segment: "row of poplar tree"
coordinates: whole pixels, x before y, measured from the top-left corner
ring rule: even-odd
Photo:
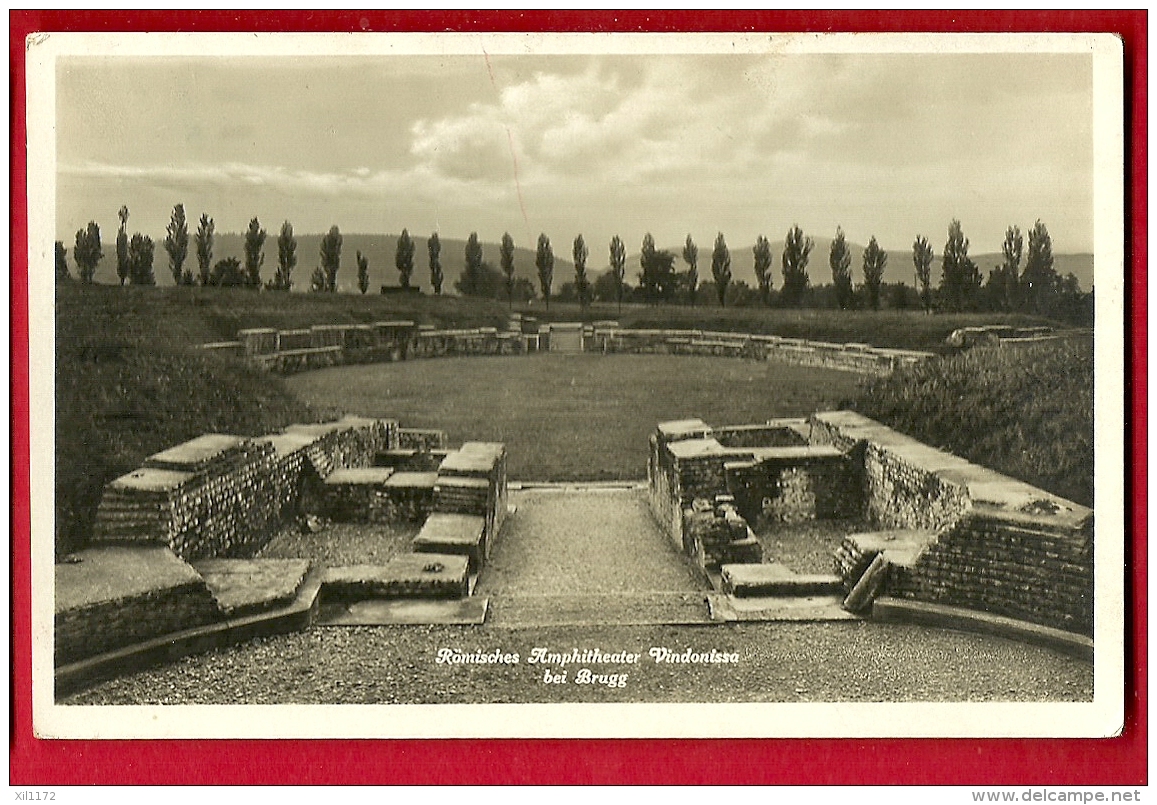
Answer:
[[[208,214],[202,214],[192,239],[198,268],[196,276],[185,264],[189,256],[190,235],[183,205],[177,203],[174,207],[163,244],[175,285],[242,286],[262,288],[261,271],[264,261],[264,247],[267,234],[256,217],[251,220],[244,236],[244,265],[234,256],[213,263],[215,222]],[[129,209],[123,205],[118,213],[120,224],[116,240],[116,272],[121,285],[156,285],[153,263],[155,246],[151,237],[138,233],[128,236]],[[80,281],[91,284],[99,261],[103,256],[99,226],[90,220],[87,227],[76,232],[73,253]],[[278,265],[274,277],[263,284],[269,290],[290,290],[290,276],[297,263],[297,243],[291,223],[285,221],[278,238]],[[327,238],[323,239],[322,254],[323,277],[337,274],[335,255],[340,255],[340,236],[335,226],[330,233],[336,237],[336,246]],[[69,276],[66,249],[59,240],[56,244],[56,268],[58,277]]]
[[[934,292],[932,281],[933,249],[926,236],[916,236],[911,253],[920,306],[958,312],[983,308],[1055,313],[1060,298],[1080,293],[1073,277],[1061,281],[1054,269],[1051,240],[1046,225],[1038,220],[1028,234],[1027,257],[1020,227],[1009,226],[1002,247],[1003,263],[991,272],[984,289],[980,270],[968,254],[969,243],[958,220],[951,221],[941,258],[941,279]],[[244,264],[232,256],[213,263],[214,219],[203,213],[192,237],[199,273],[185,267],[191,239],[183,205],[174,206],[163,244],[174,284],[262,288],[289,291],[297,261],[297,243],[290,221],[283,222],[277,239],[278,261],[274,276],[263,283],[261,277],[267,233],[255,216],[244,234]],[[683,300],[695,306],[699,292],[698,247],[688,234],[681,256],[688,270],[676,272],[676,254],[656,248],[654,238],[647,232],[642,242],[637,290],[626,283],[626,246],[617,234],[609,241],[609,272],[599,281],[598,298],[621,303],[626,298],[655,303]],[[796,225],[788,230],[780,259],[783,281],[779,294],[773,294],[773,258],[769,240],[761,234],[753,247],[754,267],[761,304],[804,307],[810,282],[807,270],[815,242]],[[862,280],[858,300],[852,277],[852,255],[842,228],[838,227],[828,255],[835,306],[846,309],[862,304],[878,310],[888,256],[873,235],[862,255]],[[508,232],[501,237],[499,273],[484,260],[478,234],[472,231],[466,243],[464,272],[455,286],[461,294],[493,298],[504,294],[509,301],[532,299],[535,290],[527,280],[515,277],[515,243]],[[121,284],[155,285],[153,239],[139,233],[128,236],[129,209],[122,205],[116,244],[117,274]],[[321,240],[320,263],[310,278],[311,291],[336,291],[342,244],[340,229],[334,225]],[[102,253],[99,226],[93,221],[76,233],[73,254],[81,282],[91,282]],[[573,240],[574,281],[564,286],[567,296],[586,306],[596,290],[585,272],[589,251],[581,233]],[[719,305],[726,306],[731,279],[731,257],[723,233],[717,234],[711,256],[711,277]],[[535,262],[541,293],[549,309],[553,283],[554,255],[550,240],[543,232],[537,240]],[[404,228],[396,244],[395,261],[402,289],[410,288],[417,244]],[[435,294],[442,293],[441,243],[436,232],[426,241],[431,282]],[[357,251],[357,286],[363,295],[368,289],[368,259]],[[68,276],[67,254],[62,242],[56,242],[57,276]]]
[[[250,222],[243,238],[244,263],[231,256],[213,263],[215,220],[203,213],[193,237],[198,269],[196,276],[185,264],[189,256],[190,236],[183,204],[174,207],[163,244],[175,285],[246,287],[288,292],[293,284],[291,276],[297,264],[297,241],[289,220],[282,224],[277,240],[278,260],[274,276],[263,283],[261,276],[267,233],[255,216]],[[153,263],[155,247],[152,238],[138,233],[127,235],[129,209],[123,205],[118,214],[121,222],[116,241],[117,273],[121,285],[156,285]],[[321,240],[320,263],[311,276],[310,289],[316,291],[336,291],[343,237],[335,224]],[[103,254],[99,226],[93,221],[76,233],[73,254],[80,282],[91,283]],[[397,261],[402,287],[408,287],[413,268],[414,243],[405,229],[398,241]],[[67,250],[61,240],[55,243],[57,278],[68,278]],[[356,255],[359,289],[364,294],[368,289],[368,260],[359,250]],[[430,246],[435,290],[440,294],[442,278],[437,262],[437,237],[435,233]]]

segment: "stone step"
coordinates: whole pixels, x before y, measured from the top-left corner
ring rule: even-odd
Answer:
[[[470,589],[469,564],[466,556],[426,553],[412,553],[395,556],[384,565],[360,565],[327,568],[322,583],[322,592],[327,600],[353,601],[366,599],[419,598],[456,599],[467,597]]]
[[[412,544],[413,550],[418,553],[451,554],[468,557],[471,571],[475,571],[482,566],[486,552],[486,517],[473,515],[433,512],[428,518]]]
[[[327,487],[334,486],[364,486],[379,487],[385,484],[394,472],[392,467],[362,467],[358,468],[346,468],[336,469],[328,475],[324,482]]]
[[[613,625],[672,625],[710,623],[706,592],[661,592],[530,595],[491,593],[489,624],[498,627]]]
[[[320,606],[317,622],[317,626],[440,625],[452,624],[469,625],[480,625],[485,622],[489,601],[484,597],[471,597],[454,600],[416,599],[365,600],[350,602],[333,601]]]
[[[773,597],[839,595],[843,592],[841,579],[834,575],[809,575],[797,574],[779,563],[761,564],[728,564],[721,567],[722,592],[739,597]]]
[[[193,562],[193,568],[201,575],[225,617],[231,618],[286,606],[293,601],[310,568],[310,561],[305,559],[206,559]]]
[[[816,622],[861,620],[860,616],[845,611],[842,607],[843,595],[834,595],[755,597],[739,597],[721,594],[711,594],[709,598],[711,621],[716,622],[766,622],[773,621]]]

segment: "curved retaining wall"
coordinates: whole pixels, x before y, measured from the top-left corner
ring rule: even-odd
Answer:
[[[380,322],[366,325],[321,325],[298,330],[248,329],[238,332],[238,341],[206,343],[203,348],[216,353],[242,358],[271,371],[286,374],[341,364],[382,362],[448,356],[487,355],[523,355],[540,351],[582,352],[604,354],[664,354],[733,357],[784,362],[878,375],[928,359],[933,354],[919,351],[879,348],[857,343],[842,344],[776,336],[712,331],[664,329],[623,329],[613,322],[598,322],[593,324],[557,323],[541,326],[525,318],[504,332],[494,328],[440,329],[407,321]]]

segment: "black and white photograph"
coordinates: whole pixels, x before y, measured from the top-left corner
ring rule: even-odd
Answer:
[[[1125,620],[1123,83],[1121,41],[1101,34],[121,34],[45,34],[27,43],[34,729],[49,738],[451,737],[1105,737],[1124,723]]]

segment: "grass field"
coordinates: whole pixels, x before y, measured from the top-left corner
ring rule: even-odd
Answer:
[[[409,426],[444,428],[454,444],[466,439],[505,441],[512,480],[588,480],[645,478],[648,437],[659,421],[699,416],[716,425],[751,423],[782,416],[803,416],[853,395],[858,378],[851,373],[750,361],[655,355],[539,355],[520,358],[498,357],[455,358],[332,368],[287,378],[287,387],[312,407],[339,407],[357,414],[394,417]]]

